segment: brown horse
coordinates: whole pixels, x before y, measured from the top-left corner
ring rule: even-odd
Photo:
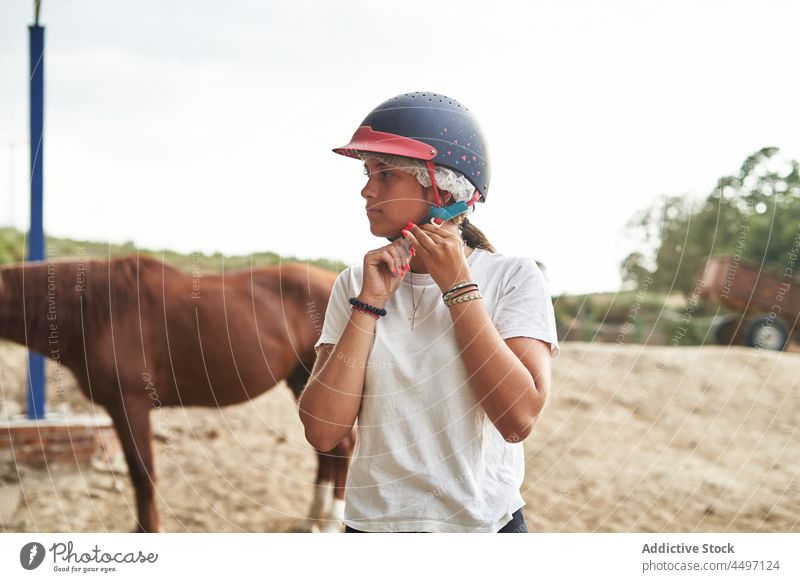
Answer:
[[[138,531],[160,531],[155,501],[155,476],[149,412],[154,405],[222,407],[255,398],[284,379],[298,398],[317,359],[313,346],[318,339],[336,273],[309,265],[294,263],[210,276],[181,271],[147,256],[132,256],[109,260],[43,261],[8,266],[0,269],[0,336],[21,344],[70,368],[84,395],[105,408],[112,419],[124,452],[137,501]],[[338,515],[330,515],[332,496],[335,513],[342,512],[345,479],[353,446],[352,437],[327,454],[319,453],[314,504],[308,517],[298,529],[309,531],[321,520],[326,530],[339,529]]]

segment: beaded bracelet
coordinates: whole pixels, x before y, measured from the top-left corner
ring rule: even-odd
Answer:
[[[456,304],[466,302],[477,299],[481,299],[482,295],[477,291],[471,291],[471,292],[460,295],[455,298],[449,300],[445,302],[448,307],[450,307]]]
[[[385,309],[376,307],[371,305],[364,302],[359,301],[356,297],[349,298],[349,303],[355,308],[360,308],[369,312],[377,316],[384,316],[388,313]]]

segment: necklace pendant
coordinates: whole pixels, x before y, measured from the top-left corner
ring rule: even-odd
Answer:
[[[427,282],[420,297],[420,302],[418,303],[415,302],[413,291],[413,274],[414,273],[410,272],[411,282],[410,289],[412,297],[412,303],[413,311],[412,316],[407,319],[411,319],[411,329],[414,329],[415,318],[416,312],[421,304],[422,296],[427,288],[428,285]]]

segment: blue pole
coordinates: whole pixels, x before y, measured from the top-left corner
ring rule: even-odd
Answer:
[[[29,27],[30,51],[30,149],[31,171],[31,199],[30,228],[28,236],[28,261],[44,260],[43,198],[44,76],[44,27],[38,26],[38,17],[37,24]],[[28,367],[29,375],[28,408],[27,415],[29,419],[40,419],[45,417],[45,364],[43,355],[29,351]]]

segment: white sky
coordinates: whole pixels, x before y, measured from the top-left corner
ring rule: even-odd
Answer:
[[[787,1],[670,1],[476,2],[470,1],[338,2],[135,2],[43,0],[42,23],[47,27],[45,185],[45,229],[51,235],[119,242],[130,240],[145,247],[232,254],[271,251],[307,258],[326,257],[356,264],[367,251],[388,241],[371,236],[360,192],[364,179],[357,161],[332,154],[330,148],[344,144],[369,110],[387,98],[406,91],[432,91],[455,97],[476,113],[489,137],[493,167],[489,199],[471,217],[503,254],[535,257],[546,265],[552,293],[619,289],[619,263],[631,248],[621,229],[629,216],[661,194],[708,194],[719,176],[736,171],[747,155],[768,144],[800,159],[799,88],[796,35],[800,4]],[[0,223],[27,229],[27,25],[31,22],[33,1],[0,0]]]

